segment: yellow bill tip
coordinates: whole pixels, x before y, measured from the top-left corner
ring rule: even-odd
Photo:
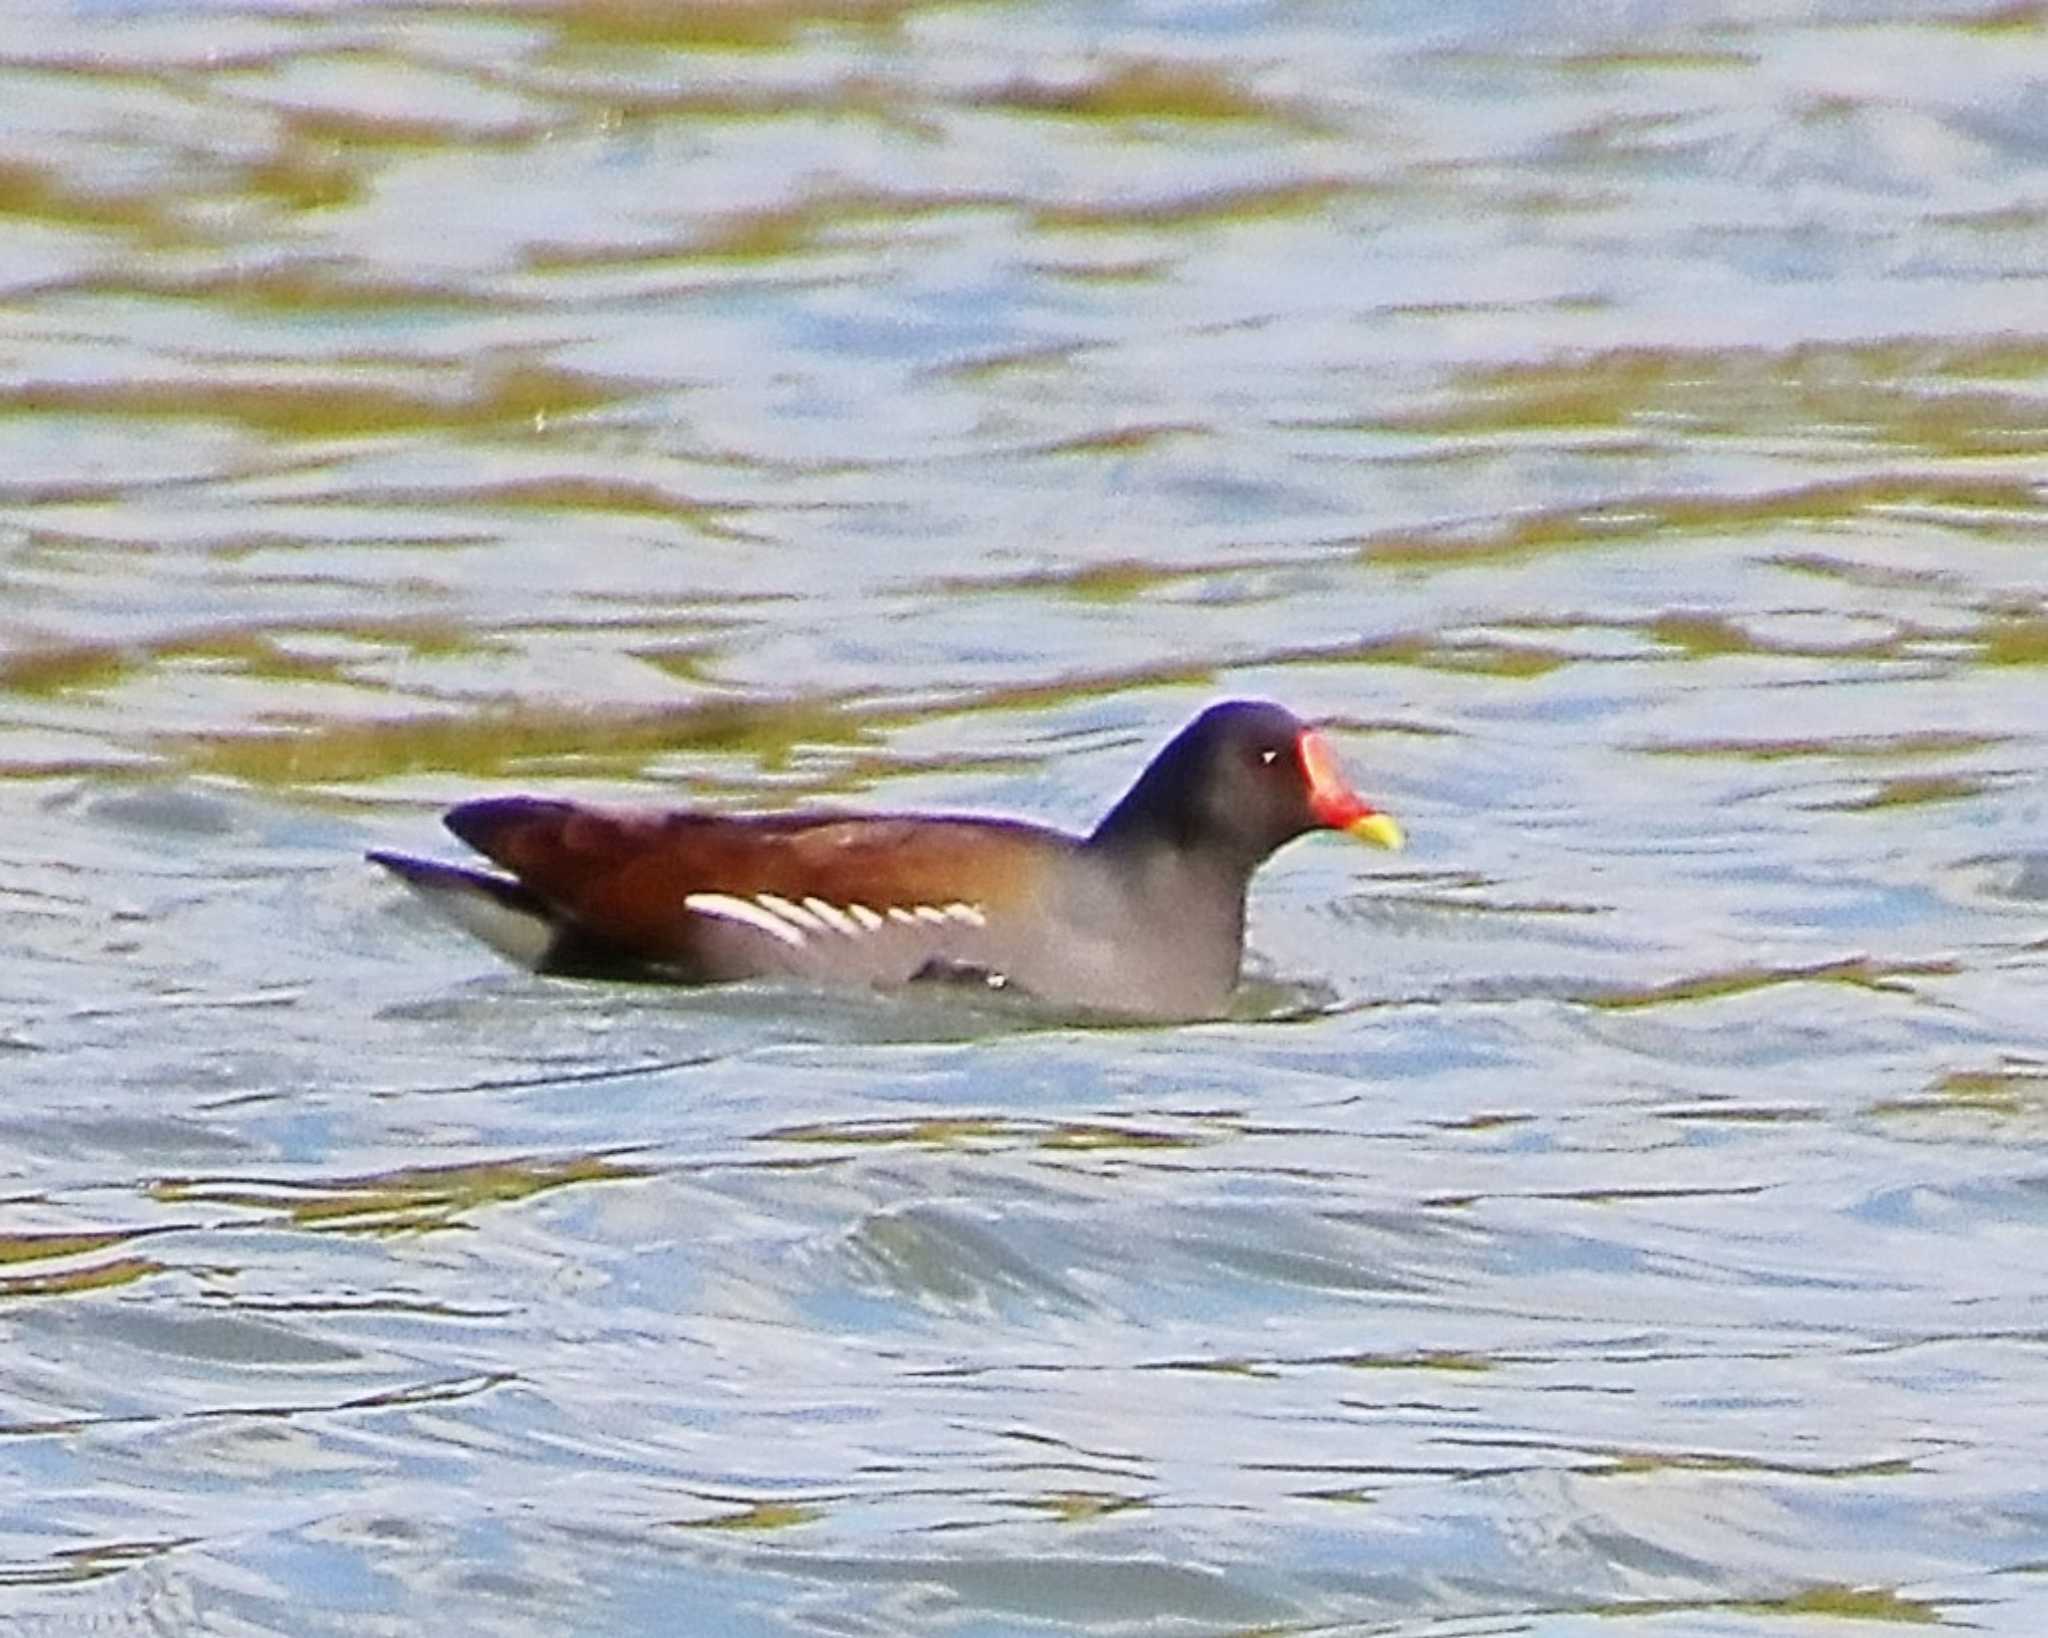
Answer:
[[[1405,835],[1399,824],[1388,814],[1373,812],[1351,822],[1344,827],[1347,833],[1363,841],[1391,850],[1399,850],[1405,845]]]

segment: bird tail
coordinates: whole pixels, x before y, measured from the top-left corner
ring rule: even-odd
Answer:
[[[546,963],[560,933],[559,919],[534,894],[511,878],[393,852],[374,850],[367,854],[368,859],[393,873],[444,918],[491,946],[516,964],[538,971]]]

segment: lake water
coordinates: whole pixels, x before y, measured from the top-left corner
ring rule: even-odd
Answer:
[[[0,1628],[28,1633],[1377,1634],[1383,1638],[2048,1631],[2048,26],[2033,4],[920,4],[907,0],[573,0],[422,6],[50,1],[0,13]],[[1255,884],[1253,980],[1230,1018],[1197,1027],[1097,1029],[883,996],[603,987],[527,977],[433,919],[360,857],[373,845],[458,856],[438,810],[486,791],[769,808],[801,801],[988,809],[1084,827],[1200,703],[1248,693],[1324,718],[1361,788],[1407,824],[1408,853],[1298,842]]]

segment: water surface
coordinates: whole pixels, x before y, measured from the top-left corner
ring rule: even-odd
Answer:
[[[930,5],[884,0],[540,4],[7,7],[0,94],[0,1622],[26,1631],[948,1633],[1729,1634],[2048,1627],[2048,572],[2048,38],[2036,7]],[[1401,857],[1303,841],[1259,878],[1253,985],[1226,1020],[1111,1031],[888,997],[587,987],[514,973],[410,904],[360,853],[443,848],[438,809],[484,790],[769,807],[805,800],[990,809],[1085,826],[1184,717],[1222,694],[1267,694],[1327,720],[1362,787],[1410,829]]]

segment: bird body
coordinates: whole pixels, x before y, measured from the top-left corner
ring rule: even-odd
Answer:
[[[1168,744],[1096,830],[1085,838],[1021,821],[973,816],[807,812],[762,815],[629,811],[519,795],[466,802],[445,815],[449,830],[505,870],[505,876],[382,851],[370,855],[455,920],[521,964],[549,973],[703,984],[767,977],[886,986],[946,980],[1017,989],[1048,1002],[1136,1016],[1193,1017],[1220,1011],[1239,978],[1248,880],[1273,849],[1310,828],[1339,828],[1396,847],[1400,830],[1349,790],[1321,736],[1276,706],[1233,701],[1207,710]]]

